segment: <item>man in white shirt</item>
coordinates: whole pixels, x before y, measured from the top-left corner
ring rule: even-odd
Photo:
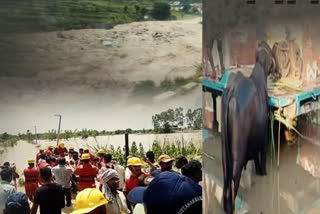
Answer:
[[[71,181],[71,177],[73,173],[73,171],[71,167],[65,165],[66,163],[66,161],[64,157],[60,157],[59,159],[58,157],[58,166],[56,166],[52,168],[52,172],[57,183],[61,185],[63,189],[65,197],[66,197],[66,206],[69,207],[71,206],[71,185],[72,185]]]

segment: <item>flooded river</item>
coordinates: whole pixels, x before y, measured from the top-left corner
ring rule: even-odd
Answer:
[[[238,194],[238,199],[236,199],[237,214],[251,213],[256,214],[266,214],[270,213],[277,214],[313,214],[320,213],[320,146],[319,142],[320,136],[320,126],[312,125],[308,123],[298,128],[303,134],[314,139],[312,143],[306,140],[298,139],[298,143],[293,146],[288,146],[284,140],[281,141],[280,156],[280,164],[279,168],[271,162],[271,159],[268,155],[267,170],[267,176],[260,177],[255,174],[254,164],[248,162],[247,171],[241,176],[241,183]],[[217,131],[208,133],[208,137],[204,142],[203,146],[204,182],[204,214],[222,214],[223,210],[221,205],[222,189],[223,183],[221,155],[221,143],[220,134]]]
[[[167,143],[165,142],[176,143],[183,142],[184,146],[191,142],[198,148],[201,148],[202,144],[202,137],[200,131],[196,131],[191,133],[183,133],[161,134],[129,134],[129,147],[135,141],[137,145],[141,142],[144,147],[144,151],[147,152],[151,147],[153,142],[157,141],[161,143]],[[15,163],[20,174],[27,165],[26,160],[30,158],[35,158],[36,154],[39,150],[39,146],[45,148],[46,148],[50,145],[56,146],[56,141],[40,140],[38,142],[38,146],[28,143],[25,141],[18,141],[17,145],[13,147],[6,147],[4,153],[0,154],[0,162],[2,165],[4,161],[16,162]],[[112,144],[116,150],[119,145],[122,149],[125,144],[125,135],[113,135],[111,136],[97,136],[96,138],[90,137],[86,139],[74,138],[76,139],[69,139],[68,141],[62,140],[65,144],[67,148],[72,145],[76,150],[82,147],[90,146],[94,147],[98,145],[104,147],[110,148]]]

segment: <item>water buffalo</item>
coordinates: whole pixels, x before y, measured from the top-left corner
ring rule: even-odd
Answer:
[[[234,202],[239,186],[241,174],[246,165],[249,160],[254,160],[257,175],[266,175],[266,157],[267,143],[268,109],[267,76],[276,70],[276,64],[273,58],[271,49],[266,42],[263,41],[258,44],[256,54],[256,62],[251,75],[247,78],[240,72],[230,74],[227,86],[222,95],[222,156],[224,183],[223,190],[223,205],[225,213],[230,214],[234,212]]]

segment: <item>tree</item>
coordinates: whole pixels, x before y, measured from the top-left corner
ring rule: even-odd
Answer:
[[[202,123],[202,108],[197,108],[199,109],[195,109],[193,113],[193,129],[201,129]]]
[[[135,5],[135,8],[136,14],[139,14],[140,10],[140,7],[137,5]]]
[[[72,138],[73,134],[71,130],[65,130],[65,139],[68,140],[70,138]]]
[[[189,4],[185,4],[183,7],[183,11],[187,13],[188,12],[190,12],[188,11],[192,8],[191,7]]]
[[[165,2],[156,2],[153,4],[153,8],[151,12],[151,16],[155,19],[160,20],[166,20],[170,18],[171,14],[171,8],[169,4]]]
[[[192,128],[193,122],[193,111],[190,109],[188,109],[185,116],[186,116],[187,127],[190,128]]]
[[[180,107],[175,109],[175,113],[174,118],[175,116],[175,120],[177,123],[177,125],[183,126],[184,122],[184,118],[183,109],[184,108]]]
[[[170,126],[168,122],[165,122],[164,126],[163,127],[160,132],[163,133],[171,133],[171,131]]]
[[[152,116],[152,123],[155,131],[158,131],[160,128],[160,115],[156,114],[157,115]]]
[[[6,132],[4,132],[1,136],[1,140],[3,141],[7,141],[9,138],[9,134]]]
[[[145,155],[144,148],[141,142],[139,144],[139,155],[140,157],[144,157]]]
[[[160,156],[162,154],[162,150],[160,145],[158,141],[155,140],[152,145],[152,151],[155,155],[156,158]]]
[[[127,13],[128,11],[128,6],[126,4],[123,8],[124,13]]]
[[[29,131],[31,130],[27,130],[26,135],[26,139],[28,142],[32,142],[33,138],[33,136],[31,132]]]
[[[89,137],[89,133],[87,129],[83,129],[80,133],[81,138],[83,139],[87,139]]]
[[[130,128],[127,128],[125,131],[126,133],[130,134],[134,131]]]
[[[164,111],[159,114],[157,114],[152,117],[152,121],[154,128],[154,129],[156,132],[165,133],[170,133],[171,131],[170,127],[174,125],[179,125],[183,126],[184,120],[183,109],[184,108],[180,107],[175,109],[169,109],[166,111]]]
[[[136,144],[134,140],[130,149],[130,153],[133,155],[137,155],[138,153],[138,149]]]
[[[202,122],[202,108],[199,108],[192,111],[191,108],[190,110],[189,108],[186,114],[186,120],[188,128],[199,129],[201,128]]]
[[[100,133],[96,130],[92,130],[90,134],[92,137],[96,138],[99,134]]]

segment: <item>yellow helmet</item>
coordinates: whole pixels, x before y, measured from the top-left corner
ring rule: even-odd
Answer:
[[[106,199],[99,189],[95,188],[87,188],[80,192],[79,192],[77,196],[76,197],[75,204],[75,208],[72,214],[83,214],[88,213],[100,206],[104,205],[108,203],[107,199]]]
[[[60,142],[59,145],[61,148],[64,148],[65,145],[64,142]]]
[[[50,146],[49,144],[48,149],[53,149],[54,148],[51,144]]]
[[[34,159],[29,159],[27,160],[28,164],[32,164],[33,163],[34,165],[35,161]]]
[[[43,149],[45,148],[40,148],[39,150],[40,152],[45,150]]]
[[[90,158],[89,154],[82,154],[81,156],[81,160],[86,160],[90,159]]]
[[[100,154],[104,154],[105,153],[104,149],[99,149],[98,152]]]
[[[90,148],[86,147],[82,150],[87,151],[89,151],[89,149]]]
[[[142,164],[142,162],[140,158],[134,157],[130,157],[132,158],[129,158],[127,162],[127,166],[141,166]]]
[[[74,147],[70,146],[69,149],[70,150],[74,150]]]

